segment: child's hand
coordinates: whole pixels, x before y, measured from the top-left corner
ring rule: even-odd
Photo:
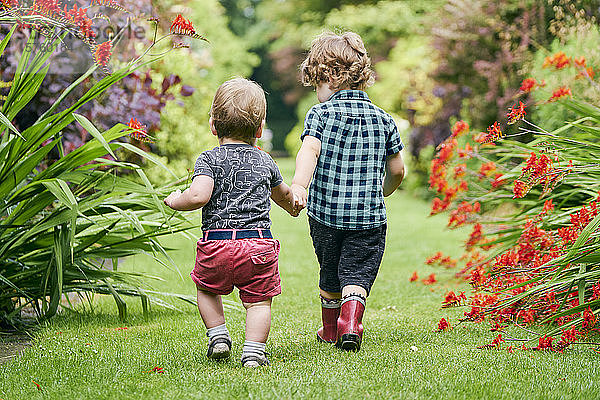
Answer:
[[[291,188],[294,199],[294,206],[298,213],[304,208],[306,207],[307,201],[307,192],[305,188],[300,185],[296,184],[291,184]]]
[[[181,190],[177,189],[171,193],[164,199],[164,203],[171,208],[173,208],[173,201],[180,197],[182,194]]]

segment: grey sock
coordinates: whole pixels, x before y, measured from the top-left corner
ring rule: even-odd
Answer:
[[[255,356],[259,358],[264,358],[265,356],[266,343],[257,342],[253,341],[246,340],[243,346],[243,350],[242,359],[249,356]]]
[[[321,305],[324,308],[340,308],[341,304],[341,299],[328,299],[320,295]]]
[[[213,341],[218,338],[225,338],[231,340],[230,337],[226,324],[222,324],[222,325],[207,329],[206,335],[207,335],[209,339],[209,343]]]

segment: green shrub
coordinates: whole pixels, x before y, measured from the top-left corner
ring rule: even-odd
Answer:
[[[33,23],[28,43],[21,56],[9,91],[0,110],[0,322],[11,323],[18,319],[22,308],[30,306],[43,318],[49,318],[57,312],[63,294],[73,293],[82,294],[98,293],[111,295],[115,298],[121,318],[125,317],[126,307],[121,295],[139,296],[146,311],[150,301],[161,302],[151,297],[152,291],[142,289],[141,274],[119,271],[117,259],[142,252],[160,258],[167,254],[157,238],[190,226],[181,216],[168,211],[160,199],[171,189],[167,186],[153,187],[141,167],[132,163],[117,160],[117,153],[130,152],[160,165],[155,157],[119,139],[134,132],[138,137],[144,134],[119,124],[101,133],[86,117],[75,113],[83,106],[104,93],[109,87],[149,62],[139,59],[106,76],[95,84],[72,104],[62,103],[71,91],[98,67],[93,67],[69,87],[39,119],[21,133],[10,122],[37,94],[47,73],[52,52],[42,49],[55,46],[61,39],[52,33],[41,50],[32,45],[38,32],[48,33],[47,27],[57,27],[78,34],[78,25],[66,25],[62,17],[42,15],[33,10],[29,14],[27,8],[19,8],[8,13],[12,29],[0,44],[0,56],[19,25],[14,22]],[[62,138],[64,127],[76,121],[94,138],[68,154],[63,151]],[[47,163],[47,156],[53,150],[60,155],[54,163]],[[137,177],[137,182],[123,175],[121,171],[129,171]],[[107,66],[97,55],[96,61]]]

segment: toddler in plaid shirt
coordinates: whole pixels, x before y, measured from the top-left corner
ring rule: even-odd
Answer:
[[[370,59],[359,35],[350,31],[339,35],[327,32],[315,39],[307,56],[301,66],[302,83],[315,87],[320,104],[313,106],[307,113],[301,138],[302,144],[296,159],[296,169],[291,188],[297,210],[307,206],[311,236],[320,267],[319,283],[323,325],[317,332],[317,340],[334,344],[346,350],[359,350],[363,332],[362,319],[368,295],[376,277],[383,255],[387,222],[383,197],[392,194],[399,186],[404,176],[404,166],[400,151],[404,147],[393,118],[383,110],[372,104],[364,90],[374,82]]]

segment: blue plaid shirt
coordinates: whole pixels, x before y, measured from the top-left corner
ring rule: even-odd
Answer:
[[[334,228],[355,230],[373,228],[386,223],[386,213],[382,188],[385,170],[386,157],[402,150],[404,146],[393,118],[381,109],[373,105],[365,92],[358,90],[342,90],[335,93],[326,101],[312,107],[306,115],[302,140],[309,135],[321,140],[321,150],[309,191],[307,210],[308,215],[321,223]]]

